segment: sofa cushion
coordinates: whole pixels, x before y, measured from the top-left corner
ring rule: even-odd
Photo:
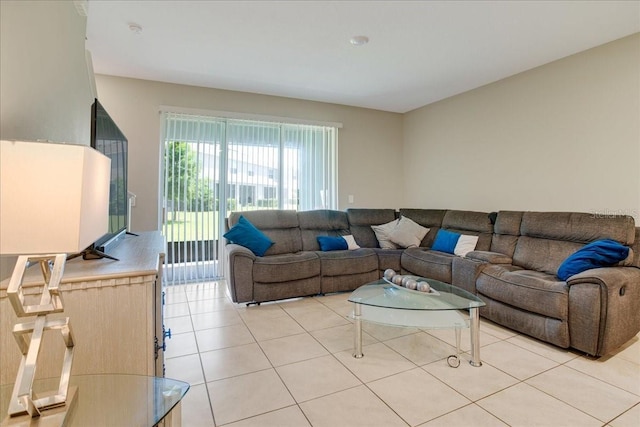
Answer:
[[[520,233],[520,228],[523,212],[519,211],[500,211],[497,215],[496,221],[494,225],[494,233],[491,240],[490,251],[492,252],[501,253],[511,258],[513,256]]]
[[[455,255],[437,251],[430,250],[422,248],[409,248],[404,251],[401,257],[402,270],[416,275],[434,279],[447,283],[451,283],[452,277],[452,262]]]
[[[406,217],[401,217],[395,227],[391,232],[389,238],[391,241],[400,247],[407,248],[420,246],[422,240],[429,231],[429,229],[420,225]]]
[[[349,225],[346,213],[342,211],[323,209],[318,210],[302,211],[298,211],[298,218],[300,229],[311,229],[334,230],[348,230]]]
[[[524,236],[576,242],[585,244],[600,239],[611,239],[628,246],[633,244],[635,236],[635,226],[633,217],[629,216],[601,215],[586,213],[564,212],[524,212],[522,219],[520,234]]]
[[[309,277],[311,278],[300,279],[289,282],[276,282],[268,283],[254,282],[253,301],[257,302],[277,300],[312,295],[318,295],[321,291],[321,285],[320,276]]]
[[[364,284],[372,282],[379,279],[379,271],[370,271],[372,272],[359,273],[347,275],[329,276],[323,276],[321,280],[321,292],[324,294],[336,292],[351,291]]]
[[[253,265],[253,279],[255,282],[268,283],[276,283],[304,279],[320,275],[320,259],[315,252],[300,252],[295,254],[286,254],[263,257],[256,258]]]
[[[568,348],[571,344],[569,329],[569,322],[566,320],[560,320],[521,309],[517,306],[502,303],[482,295],[482,299],[487,305],[481,308],[481,315],[497,323],[512,329],[553,344],[563,348]]]
[[[488,265],[482,271],[477,279],[476,286],[478,293],[485,295],[492,299],[520,309],[565,321],[568,317],[568,288],[565,283],[553,275],[538,271],[524,270],[514,265]]]
[[[488,213],[484,212],[457,210],[447,210],[442,222],[442,228],[465,235],[474,235],[478,236],[478,241],[476,244],[476,250],[490,251],[494,228]]]
[[[497,215],[496,220],[494,226],[494,233],[502,235],[511,235],[518,236],[520,233],[520,228],[524,212],[520,211],[499,211]]]
[[[293,210],[254,210],[256,211],[233,212],[229,214],[228,223],[229,227],[231,227],[237,223],[240,216],[244,216],[247,219],[259,229],[263,231],[266,229],[280,228],[284,229],[289,228],[298,228],[299,224],[297,212]]]
[[[612,266],[626,259],[629,255],[629,248],[615,241],[607,239],[603,239],[588,244],[571,255],[563,261],[558,270],[557,276],[562,280],[566,280],[570,277],[583,271],[594,268]]]
[[[339,237],[323,236],[317,236],[317,240],[322,251],[347,250],[348,246],[347,241],[343,237],[337,236]]]
[[[346,211],[349,224],[349,233],[353,235],[358,245],[364,248],[375,248],[379,247],[375,234],[371,227],[373,225],[385,224],[398,218],[394,209],[373,209],[351,208]]]
[[[363,249],[325,252],[317,252],[321,264],[322,276],[335,276],[356,274],[361,273],[365,273],[378,270],[378,259],[374,250],[369,248],[361,248]]]
[[[302,251],[317,251],[321,249],[317,240],[317,236],[329,236],[336,237],[350,234],[348,220],[345,212],[332,210],[322,210],[302,211],[298,212],[298,217],[302,243]]]
[[[371,228],[374,232],[378,242],[378,246],[383,249],[397,249],[398,245],[391,241],[391,234],[398,224],[398,220],[394,220],[387,223],[379,225],[372,225]]]
[[[532,270],[544,272],[555,276],[560,265],[568,256],[576,251],[584,245],[573,242],[549,239],[536,238],[525,236],[520,236],[517,241],[516,248],[513,255],[513,264],[527,270]]]
[[[395,271],[401,271],[401,257],[405,249],[392,249],[394,250],[386,249],[374,248],[378,258],[378,268],[381,272],[387,269],[392,269]]]
[[[275,243],[266,251],[265,255],[272,255],[294,253],[302,250],[302,244],[297,212],[292,210],[255,210],[257,211],[232,212],[228,219],[228,226],[233,227],[239,220],[242,215]]]
[[[459,231],[471,231],[479,233],[493,233],[493,224],[492,224],[488,213],[484,212],[457,210],[447,210],[442,220],[442,228]]]
[[[245,217],[241,215],[237,223],[229,230],[223,236],[231,242],[249,248],[256,256],[263,256],[268,249],[272,246],[274,242],[258,229],[249,221]]]
[[[441,227],[443,219],[447,211],[439,209],[427,209],[405,208],[401,208],[399,211],[400,215],[411,219],[417,223],[427,228],[437,227]]]

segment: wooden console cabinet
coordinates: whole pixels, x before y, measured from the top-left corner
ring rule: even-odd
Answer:
[[[164,353],[162,347],[164,340],[162,310],[162,266],[164,262],[166,244],[160,232],[147,232],[138,236],[128,235],[109,253],[120,261],[106,259],[84,260],[80,257],[66,262],[61,288],[65,312],[50,317],[69,317],[75,341],[72,375],[97,374],[131,374],[163,376]],[[24,322],[30,318],[18,319],[15,314],[7,297],[6,291],[9,279],[0,283],[0,384],[9,384],[15,381],[21,355],[12,333],[13,326],[19,321]],[[37,379],[60,376],[64,346],[58,331],[46,331],[36,373]],[[42,288],[42,278],[36,264],[27,274],[24,281],[25,294],[34,299],[38,298]]]

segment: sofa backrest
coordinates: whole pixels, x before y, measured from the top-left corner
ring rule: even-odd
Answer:
[[[493,231],[493,225],[489,218],[489,214],[485,212],[468,211],[460,210],[447,210],[442,221],[441,228],[462,234],[471,235],[475,235],[479,237],[478,241],[476,245],[476,250],[482,251],[486,251],[490,249]]]
[[[491,242],[490,251],[504,254],[513,257],[518,239],[520,235],[520,229],[522,218],[524,212],[520,211],[498,211],[494,227],[494,233]]]
[[[609,216],[605,217],[587,213],[561,212],[523,212],[520,228],[520,233],[513,256],[513,263],[526,269],[541,271],[555,275],[560,265],[567,257],[587,243],[600,239],[613,239],[624,245],[631,246],[635,238],[635,226],[633,217],[627,216]]]
[[[265,255],[273,255],[298,252],[302,250],[302,241],[297,212],[292,210],[257,210],[255,211],[232,212],[228,219],[228,223],[229,227],[233,227],[238,221],[241,215],[243,216],[272,240],[275,243],[266,251]]]
[[[393,209],[376,209],[350,208],[346,211],[350,232],[359,246],[366,248],[379,248],[378,241],[371,226],[384,224],[397,219],[397,212]]]
[[[314,210],[312,211],[302,211],[298,212],[298,219],[301,233],[302,247],[302,251],[319,251],[320,247],[317,240],[317,236],[339,236],[351,234],[349,229],[349,225],[346,212],[331,210]]]

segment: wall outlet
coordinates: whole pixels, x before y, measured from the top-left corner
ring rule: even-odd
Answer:
[[[354,195],[348,195],[348,203],[353,204],[354,202]]]

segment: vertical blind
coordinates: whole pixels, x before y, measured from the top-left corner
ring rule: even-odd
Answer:
[[[230,212],[263,209],[291,209],[295,210],[332,209],[337,208],[337,174],[336,163],[337,127],[222,118],[165,112],[163,116],[163,230],[168,243],[166,285],[218,278],[224,275],[224,242],[225,222]]]

